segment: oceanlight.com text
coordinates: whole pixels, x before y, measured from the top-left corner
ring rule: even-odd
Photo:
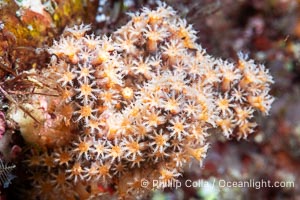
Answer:
[[[269,180],[254,180],[254,179],[239,181],[230,181],[221,179],[215,180],[217,179],[213,179],[209,181],[203,180],[196,180],[198,181],[191,180],[187,180],[183,181],[175,180],[164,181],[160,180],[152,180],[151,184],[150,182],[150,181],[144,178],[141,182],[141,186],[144,187],[148,187],[150,184],[153,185],[153,188],[161,189],[164,188],[170,188],[191,187],[210,187],[231,188],[253,188],[257,189],[266,188],[278,188],[282,187],[283,188],[288,187],[286,188],[291,188],[295,187],[295,183],[292,181],[277,181],[273,182]]]

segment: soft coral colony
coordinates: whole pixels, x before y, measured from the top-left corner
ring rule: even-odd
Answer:
[[[32,189],[28,195],[33,198],[48,199],[97,199],[101,196],[116,194],[120,198],[145,198],[153,188],[152,180],[168,181],[177,179],[183,173],[183,167],[195,159],[201,164],[206,155],[208,144],[206,140],[210,130],[219,130],[227,137],[246,138],[256,127],[253,117],[257,110],[267,115],[274,97],[269,96],[270,85],[273,81],[267,69],[262,65],[258,65],[244,55],[239,54],[239,60],[236,64],[209,56],[196,41],[196,33],[186,21],[178,17],[173,9],[162,3],[155,11],[144,7],[140,13],[130,14],[131,20],[108,37],[102,37],[86,34],[90,29],[90,25],[83,25],[67,28],[61,37],[48,51],[53,55],[48,68],[40,72],[35,81],[44,86],[39,88],[41,93],[47,93],[53,95],[30,95],[23,107],[30,109],[35,121],[28,116],[24,117],[24,113],[16,105],[11,108],[11,118],[18,123],[25,140],[41,147],[33,149],[25,161],[31,174]],[[141,182],[145,178],[151,183],[146,187],[142,187]]]

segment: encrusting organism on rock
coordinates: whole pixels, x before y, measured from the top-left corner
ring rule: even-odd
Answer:
[[[209,146],[206,140],[210,130],[219,130],[227,137],[245,138],[254,131],[256,124],[252,118],[257,110],[267,115],[274,98],[268,94],[273,81],[267,69],[240,53],[238,63],[232,63],[225,60],[213,58],[196,42],[196,32],[184,19],[180,19],[172,8],[161,3],[154,11],[144,7],[140,13],[130,14],[131,20],[108,37],[89,35],[90,25],[83,25],[67,28],[61,38],[48,50],[52,57],[48,68],[40,72],[45,82],[53,84],[51,88],[56,88],[57,97],[33,95],[27,99],[33,112],[44,124],[39,125],[40,129],[31,130],[31,134],[43,141],[35,143],[47,145],[41,150],[33,150],[26,161],[32,174],[33,189],[28,193],[31,197],[43,199],[97,199],[105,195],[115,194],[122,199],[145,198],[153,188],[152,180],[169,181],[175,180],[183,173],[183,167],[194,159],[201,164],[206,155]],[[23,119],[15,117],[15,113],[10,117],[19,123],[21,131],[30,124],[21,123]],[[68,137],[67,141],[59,142],[50,137],[54,134],[55,138]],[[151,183],[145,187],[140,183],[145,178]],[[47,127],[51,127],[51,135],[46,134]],[[19,112],[16,106],[10,113]],[[54,102],[50,99],[55,99],[55,105],[48,106]],[[48,140],[52,145],[45,144]],[[60,120],[59,124],[54,120]]]

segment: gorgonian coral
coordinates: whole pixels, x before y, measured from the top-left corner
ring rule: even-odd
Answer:
[[[90,26],[81,25],[66,29],[62,37],[48,50],[52,55],[51,63],[41,74],[47,82],[56,85],[58,98],[57,107],[52,109],[52,120],[58,113],[64,120],[64,126],[72,136],[69,143],[65,141],[64,147],[59,143],[41,152],[34,151],[26,161],[31,168],[34,188],[30,195],[44,199],[89,199],[98,198],[111,188],[116,192],[119,198],[144,198],[152,188],[151,180],[169,181],[177,179],[182,173],[184,166],[195,159],[201,164],[206,155],[208,144],[206,140],[210,130],[220,130],[227,137],[245,138],[254,131],[256,124],[253,120],[254,112],[259,111],[267,115],[274,97],[269,96],[270,85],[273,81],[267,69],[262,65],[258,65],[240,53],[238,64],[209,56],[196,41],[196,33],[186,20],[179,18],[174,10],[162,3],[155,11],[144,7],[140,13],[130,14],[131,20],[110,36],[87,35]],[[144,177],[151,182],[147,187],[142,187],[141,181]],[[45,96],[50,99],[55,97]],[[62,133],[57,132],[57,137]]]

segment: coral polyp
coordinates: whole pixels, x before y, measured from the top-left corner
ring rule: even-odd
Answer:
[[[255,129],[254,114],[259,111],[267,115],[274,98],[268,94],[273,81],[267,69],[262,65],[258,65],[241,53],[237,64],[210,56],[197,42],[196,32],[184,19],[180,19],[171,7],[161,4],[156,10],[145,8],[140,13],[130,14],[131,20],[110,36],[100,36],[88,35],[91,25],[83,25],[67,28],[61,38],[48,50],[52,57],[48,68],[43,70],[40,75],[56,89],[57,107],[51,112],[47,106],[42,112],[51,113],[64,122],[63,126],[56,125],[56,129],[67,130],[55,132],[57,138],[68,136],[69,140],[62,143],[57,142],[38,153],[41,163],[37,166],[28,165],[34,178],[36,173],[46,172],[34,182],[33,189],[28,195],[43,199],[98,199],[104,195],[112,195],[108,192],[111,188],[120,199],[145,198],[153,188],[152,183],[143,188],[142,179],[168,181],[176,180],[183,172],[183,167],[195,160],[201,164],[206,156],[209,145],[206,139],[213,130],[219,130],[226,137],[246,138]],[[28,131],[29,123],[24,123],[13,114],[12,119],[19,123],[20,128]],[[50,136],[45,133],[38,144],[45,144]],[[31,135],[40,136],[40,132],[33,130]],[[45,104],[49,104],[50,97],[46,96]],[[14,107],[11,113],[16,113],[19,107]],[[45,124],[42,131],[47,131]],[[36,95],[28,99],[33,99]]]

